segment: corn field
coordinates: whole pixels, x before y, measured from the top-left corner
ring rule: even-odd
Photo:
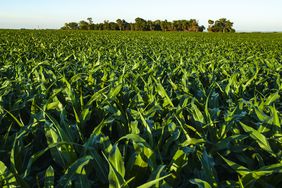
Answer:
[[[282,34],[276,33],[263,34],[257,33],[247,34],[241,33],[235,34],[161,32],[38,31],[25,31],[1,30],[0,35],[0,187],[82,187],[138,188],[159,187],[196,187],[200,188],[223,187],[278,187],[282,185],[282,105],[281,101],[282,83]]]

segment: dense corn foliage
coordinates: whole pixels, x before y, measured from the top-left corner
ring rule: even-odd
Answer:
[[[282,34],[227,34],[160,32],[104,32],[62,31],[0,31],[0,187],[136,187],[262,187],[279,187],[282,183],[282,140],[281,117],[282,105],[281,101],[282,81]]]

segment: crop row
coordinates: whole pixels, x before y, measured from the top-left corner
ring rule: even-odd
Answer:
[[[282,184],[282,143],[281,116],[282,106],[280,97],[282,89],[282,34],[236,34],[133,32],[44,31],[0,31],[0,186],[42,187],[166,187],[277,187]]]

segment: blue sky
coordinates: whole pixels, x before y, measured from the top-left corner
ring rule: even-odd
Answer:
[[[79,21],[88,17],[92,17],[95,22],[102,22],[106,20],[114,21],[118,18],[122,18],[128,21],[132,21],[137,17],[141,17],[145,19],[166,19],[171,20],[196,18],[201,25],[207,25],[207,19],[217,19],[223,17],[227,18],[234,22],[235,29],[239,31],[282,31],[282,0],[0,0],[0,28],[60,28],[66,22],[75,21]]]

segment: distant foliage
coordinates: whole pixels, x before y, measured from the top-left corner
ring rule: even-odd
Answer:
[[[224,33],[229,32],[234,33],[235,31],[236,30],[232,28],[233,26],[233,22],[230,22],[232,21],[225,19],[227,18],[222,18],[220,19],[215,21],[211,20],[208,21],[209,25],[208,30],[210,32],[222,32]]]
[[[184,20],[176,20],[171,22],[166,20],[162,21],[163,20],[154,20],[156,21],[147,20],[139,17],[135,19],[135,22],[131,23],[128,22],[123,19],[117,19],[116,22],[110,22],[106,20],[102,23],[93,23],[92,18],[87,18],[88,22],[83,20],[78,23],[72,22],[68,23],[64,23],[66,24],[60,29],[67,30],[79,30],[77,29],[84,30],[110,30],[133,31],[177,31],[198,32],[202,32],[206,29],[205,28],[202,24],[201,27],[196,19]]]

